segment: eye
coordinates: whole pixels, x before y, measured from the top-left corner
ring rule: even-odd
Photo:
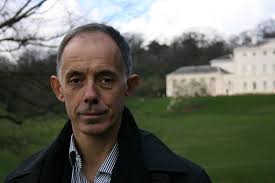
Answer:
[[[104,71],[99,71],[95,76],[95,81],[98,85],[99,86],[103,88],[104,89],[110,89],[115,85],[118,80],[118,78],[117,74],[111,71],[107,70],[102,70]]]
[[[99,78],[98,82],[101,87],[106,88],[112,88],[113,85],[115,80],[114,79],[114,78],[108,76],[104,76],[100,78]]]
[[[73,85],[78,85],[82,83],[82,79],[79,77],[73,77],[69,79],[69,83]]]
[[[109,84],[113,82],[113,79],[110,77],[104,77],[101,82],[104,84]]]

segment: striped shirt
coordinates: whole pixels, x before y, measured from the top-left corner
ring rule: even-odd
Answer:
[[[91,182],[96,183],[110,183],[111,179],[112,171],[117,160],[119,152],[118,147],[118,143],[115,144],[111,151],[106,158],[103,163],[98,170],[94,178],[92,177],[87,179],[82,173],[82,161],[80,156],[75,146],[75,144],[73,134],[71,137],[69,152],[69,156],[72,168],[72,172],[71,183],[87,183]]]

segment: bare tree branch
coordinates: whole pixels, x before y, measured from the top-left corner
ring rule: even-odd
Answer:
[[[37,27],[31,30],[28,25],[29,20],[36,22],[37,21],[41,21],[41,17],[37,16],[49,11],[57,4],[58,0],[56,0],[45,10],[40,11],[42,6],[47,0],[24,0],[19,7],[13,6],[13,0],[5,0],[0,6],[1,10],[0,11],[0,54],[5,53],[12,54],[18,51],[23,48],[28,49],[32,47],[26,47],[28,46],[45,48],[54,49],[58,47],[53,41],[63,36],[66,32],[66,30],[57,32],[58,33],[52,33],[52,35],[47,35],[38,29],[40,29],[39,24],[32,24]],[[64,25],[67,27],[72,24],[68,23],[76,22],[78,21],[70,17],[72,12],[68,12],[68,17],[71,19]]]
[[[29,45],[37,46],[42,47],[51,48],[55,48],[59,47],[56,45],[46,44],[45,42],[53,40],[64,35],[66,33],[64,32],[57,34],[56,35],[45,38],[46,37],[41,37],[33,35],[29,35],[21,38],[19,37],[13,37],[15,36],[10,37],[0,38],[0,43],[3,42],[10,42],[17,43],[17,45],[12,48],[0,49],[0,52],[7,52],[5,51],[13,52],[19,50],[22,46]]]
[[[59,46],[57,45],[52,45],[43,43],[35,42],[28,42],[27,44],[29,45],[42,47],[49,48],[56,48]]]
[[[32,0],[29,0],[27,1],[26,2],[15,14],[14,17],[18,16],[29,4]]]
[[[47,1],[48,0],[43,0],[31,7],[27,9],[23,12],[22,12],[28,5],[32,0],[29,0],[14,14],[15,15],[6,20],[1,23],[0,24],[0,29],[4,27],[13,25],[25,18],[29,17],[30,16],[35,13],[35,11]]]
[[[14,52],[18,50],[22,47],[22,44],[20,43],[18,43],[15,47],[11,48],[0,49],[0,52],[11,52],[9,53]]]
[[[3,3],[1,9],[0,7],[0,12],[5,8],[8,0],[5,0]]]

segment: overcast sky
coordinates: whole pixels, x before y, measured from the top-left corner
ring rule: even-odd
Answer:
[[[236,34],[242,31],[253,28],[258,23],[269,18],[275,18],[275,0],[127,0],[82,0],[80,1],[76,1],[80,8],[84,7],[89,10],[88,16],[90,20],[107,22],[118,28],[123,32],[131,32],[143,34],[146,39],[153,39],[157,38],[163,40],[169,39],[174,36],[191,29],[201,29],[205,31],[215,31],[226,36],[233,34]]]
[[[163,43],[168,43],[175,37],[180,35],[184,32],[195,30],[210,34],[215,33],[227,38],[231,35],[240,33],[240,32],[254,28],[258,23],[271,18],[275,19],[275,0],[48,0],[42,7],[39,14],[34,15],[31,19],[23,22],[25,32],[34,32],[45,36],[56,35],[56,32],[62,32],[78,25],[93,22],[100,22],[107,23],[113,26],[123,33],[133,33],[140,34],[148,44],[151,40],[157,40]],[[24,1],[18,0],[14,0],[11,4],[11,10],[20,7]],[[60,40],[53,40],[54,44],[58,45]]]
[[[61,30],[68,27],[68,19],[75,17],[81,17],[73,20],[75,26],[76,25],[92,22],[104,22],[110,24],[124,33],[137,33],[142,35],[145,40],[149,41],[157,39],[163,42],[171,40],[175,36],[179,35],[185,31],[196,30],[201,30],[205,32],[215,32],[226,37],[233,34],[237,34],[245,30],[251,29],[261,21],[271,18],[275,18],[275,0],[48,0],[41,10],[47,12],[40,15],[45,21],[38,23],[31,20],[30,30],[39,29],[47,35],[49,35],[57,30]]]

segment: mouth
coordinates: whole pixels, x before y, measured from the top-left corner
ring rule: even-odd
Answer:
[[[107,113],[107,111],[95,111],[91,112],[87,112],[79,113],[77,114],[82,118],[86,120],[97,120],[103,118]]]

